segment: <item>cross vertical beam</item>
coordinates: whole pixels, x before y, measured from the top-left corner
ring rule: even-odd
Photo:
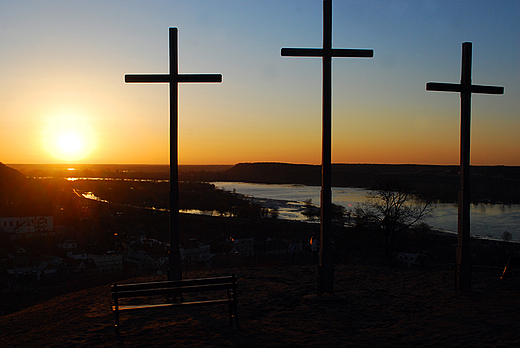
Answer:
[[[504,87],[472,85],[471,73],[472,57],[472,42],[464,42],[462,45],[462,53],[461,76],[460,84],[442,83],[430,82],[426,84],[426,91],[460,92],[461,101],[460,152],[460,178],[458,202],[458,241],[456,258],[455,287],[456,290],[466,290],[471,288],[471,262],[470,239],[470,145],[471,123],[471,97],[472,93],[496,94],[504,94]]]
[[[373,50],[365,49],[332,49],[332,0],[323,0],[323,48],[281,48],[281,56],[314,57],[322,57],[322,63],[323,73],[322,80],[323,84],[322,95],[322,166],[321,189],[321,223],[320,236],[321,240],[319,264],[318,269],[318,294],[323,295],[324,293],[333,294],[333,263],[332,240],[332,197],[331,180],[332,132],[332,57],[352,57],[369,58],[373,57]]]
[[[130,83],[169,83],[170,115],[170,188],[169,197],[170,201],[169,228],[170,249],[169,258],[169,267],[168,280],[180,280],[182,277],[182,271],[179,247],[179,198],[178,175],[178,83],[218,82],[222,82],[222,74],[178,74],[178,28],[169,28],[169,74],[145,74],[135,75],[129,74],[125,75],[125,82]]]
[[[179,217],[179,197],[178,174],[178,74],[178,33],[176,28],[169,28],[169,65],[170,77],[169,88],[170,110],[170,148],[169,152],[170,158],[170,171],[169,180],[170,184],[169,197],[170,204],[169,223],[169,232],[170,246],[168,280],[181,280],[182,276],[182,269],[179,245],[180,222]]]
[[[320,209],[320,235],[321,241],[320,245],[319,264],[318,294],[328,293],[332,294],[334,281],[333,274],[332,223],[332,184],[331,180],[332,152],[332,47],[332,0],[328,1],[323,1],[323,50],[322,65],[323,69],[322,82],[322,160],[322,181]]]
[[[471,90],[467,87],[471,85],[472,43],[464,43],[462,47],[461,80],[460,84],[464,86],[460,92],[461,104],[460,146],[460,176],[458,206],[458,242],[456,256],[456,265],[455,282],[454,287],[458,290],[471,289],[471,268],[470,233],[470,205],[471,201],[470,194],[470,149],[471,127]]]

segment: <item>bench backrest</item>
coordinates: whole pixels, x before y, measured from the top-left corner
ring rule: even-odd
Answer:
[[[167,294],[172,294],[195,292],[232,289],[236,290],[237,286],[237,278],[235,274],[230,276],[217,277],[209,278],[189,279],[173,281],[167,281],[143,283],[138,283],[117,285],[117,284],[112,285],[112,298],[120,298],[144,296],[149,296]]]

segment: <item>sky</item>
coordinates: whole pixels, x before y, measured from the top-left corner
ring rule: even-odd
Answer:
[[[322,0],[282,0],[246,1],[230,0],[150,1],[0,0],[0,163],[168,164],[169,160],[169,93],[167,84],[124,84],[124,74],[168,73],[168,28],[177,26],[179,33],[179,73],[222,74],[222,83],[179,85],[179,164],[233,164],[241,162],[280,162],[321,164],[321,58],[280,57],[282,47],[322,47]],[[333,140],[332,159],[334,163],[401,163],[451,165],[459,163],[460,95],[456,93],[426,92],[426,82],[460,82],[461,43],[473,42],[473,84],[504,86],[505,95],[473,94],[472,102],[471,165],[520,165],[520,68],[520,1],[352,0],[333,0],[333,48],[362,48],[374,50],[374,58],[333,58]]]

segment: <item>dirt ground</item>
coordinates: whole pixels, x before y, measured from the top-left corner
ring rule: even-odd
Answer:
[[[121,317],[121,340],[117,339],[114,329],[114,317],[111,311],[110,285],[98,287],[59,297],[16,313],[0,317],[0,342],[2,347],[228,347],[438,347],[520,347],[520,280],[518,276],[506,281],[500,281],[500,272],[473,272],[472,291],[453,291],[453,271],[421,271],[365,266],[335,266],[335,298],[319,298],[315,297],[317,275],[315,265],[186,273],[183,277],[190,278],[236,273],[239,280],[239,304],[240,330],[229,326],[227,308],[223,306],[195,307],[123,313]]]

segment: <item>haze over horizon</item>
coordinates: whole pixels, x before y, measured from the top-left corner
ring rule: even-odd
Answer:
[[[247,162],[321,163],[321,59],[280,57],[281,47],[322,47],[322,0],[245,2],[236,0],[212,1],[208,0],[143,2],[139,1],[114,1],[100,2],[27,0],[0,3],[0,162],[8,164],[169,164],[169,111],[168,88],[167,84],[124,84],[124,74],[168,73],[168,27],[179,28],[179,73],[220,73],[224,78],[222,84],[183,84],[179,86],[179,164],[232,164]],[[519,115],[520,105],[520,2],[511,0],[498,2],[478,1],[346,1],[334,0],[333,5],[333,48],[374,48],[374,59],[333,58],[333,163],[370,163],[455,165],[459,163],[460,98],[458,93],[425,92],[425,82],[460,82],[461,42],[473,42],[473,84],[505,86],[505,95],[474,95],[472,99],[471,165],[520,165]]]

